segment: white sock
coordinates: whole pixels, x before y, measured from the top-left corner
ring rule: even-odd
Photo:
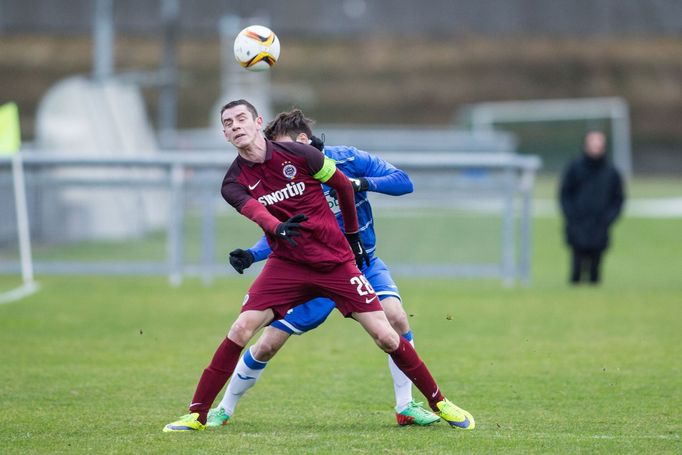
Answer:
[[[393,380],[396,403],[396,412],[400,412],[406,408],[409,403],[413,400],[412,389],[412,383],[408,377],[397,367],[390,356],[388,358],[389,367]],[[414,340],[413,342],[411,331],[402,336],[407,339],[414,348]]]
[[[253,387],[267,365],[267,362],[262,362],[255,359],[251,352],[250,347],[239,360],[230,380],[224,396],[218,407],[223,408],[228,416],[233,416],[236,405],[246,391]]]

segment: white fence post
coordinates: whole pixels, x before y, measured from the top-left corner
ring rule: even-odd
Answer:
[[[183,249],[184,205],[183,189],[184,177],[184,169],[183,165],[179,163],[175,163],[170,168],[170,198],[168,224],[168,236],[167,240],[168,254],[169,282],[172,286],[178,286],[182,283],[183,273]]]

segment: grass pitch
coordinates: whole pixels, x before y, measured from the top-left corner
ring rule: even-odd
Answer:
[[[614,248],[606,257],[604,286],[573,289],[566,285],[567,260],[557,219],[535,219],[534,280],[532,288],[504,288],[498,282],[400,279],[399,283],[414,332],[417,347],[447,396],[474,414],[478,426],[472,433],[452,429],[441,423],[427,428],[397,427],[392,413],[393,393],[385,357],[355,323],[334,313],[326,324],[308,335],[293,338],[267,369],[257,386],[243,399],[229,426],[197,434],[164,434],[161,427],[185,411],[199,376],[235,316],[252,277],[222,279],[208,289],[192,279],[175,290],[162,278],[40,278],[42,290],[26,300],[0,306],[0,453],[426,453],[635,453],[681,453],[682,383],[682,220],[624,219],[615,229]],[[10,289],[17,279],[2,277],[0,289]]]

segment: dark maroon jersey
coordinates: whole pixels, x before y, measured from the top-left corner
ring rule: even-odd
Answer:
[[[240,212],[249,199],[257,199],[277,220],[284,221],[301,212],[310,218],[301,224],[300,236],[294,238],[298,246],[293,246],[285,239],[266,231],[267,240],[273,251],[271,256],[287,261],[302,263],[314,267],[331,267],[347,261],[354,261],[354,256],[323,193],[320,181],[316,180],[313,176],[322,170],[325,158],[321,152],[312,146],[295,142],[274,142],[266,140],[266,157],[263,164],[253,163],[238,155],[225,175],[221,192],[224,199]]]

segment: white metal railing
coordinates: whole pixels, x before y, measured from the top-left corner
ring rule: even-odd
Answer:
[[[157,169],[163,171],[154,177],[142,179],[131,171],[128,176],[108,178],[100,172],[91,176],[80,174],[63,177],[56,173],[47,173],[50,177],[35,184],[50,186],[71,186],[155,187],[166,189],[170,197],[166,225],[167,233],[167,257],[164,263],[133,264],[125,261],[119,263],[105,262],[34,262],[37,274],[166,274],[172,284],[180,284],[184,275],[199,275],[208,283],[216,273],[225,273],[224,264],[214,264],[213,253],[215,246],[215,208],[211,200],[201,201],[201,264],[187,264],[184,258],[184,198],[188,189],[207,188],[214,193],[221,182],[187,178],[198,171],[211,171],[213,176],[223,174],[234,157],[233,152],[168,152],[136,157],[94,157],[81,154],[60,155],[36,151],[21,153],[21,160],[27,171],[39,169],[46,170],[89,168],[106,169]],[[500,263],[433,268],[424,264],[422,272],[430,275],[439,273],[449,275],[498,276],[509,284],[519,280],[526,284],[530,281],[532,197],[535,175],[541,164],[538,157],[501,153],[456,153],[385,152],[379,156],[409,173],[436,172],[481,169],[499,172],[502,177],[494,189],[503,202],[501,249]],[[0,264],[0,273],[9,273],[18,269],[18,264]],[[0,156],[0,172],[9,169],[11,160]],[[517,199],[521,203],[518,213],[516,207]]]

